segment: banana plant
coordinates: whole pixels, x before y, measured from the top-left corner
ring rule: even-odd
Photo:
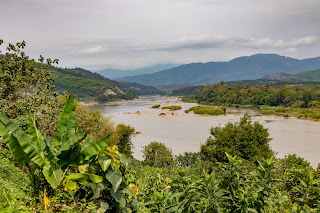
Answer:
[[[54,138],[52,142],[42,136],[36,126],[36,122],[35,115],[32,114],[27,116],[28,135],[20,127],[3,114],[0,114],[0,135],[11,150],[16,162],[22,165],[25,165],[33,171],[39,169],[42,173],[52,188],[58,187],[63,181],[65,175],[70,167],[76,167],[90,163],[99,153],[106,149],[107,145],[111,140],[111,136],[108,136],[98,141],[93,143],[93,137],[88,135],[83,131],[77,132],[77,126],[75,120],[75,115],[71,113],[74,102],[74,98],[71,94],[68,99],[60,119]],[[96,183],[101,182],[102,178],[97,175],[86,173],[81,174],[82,179]],[[75,182],[70,180],[67,187],[71,188],[75,188]]]

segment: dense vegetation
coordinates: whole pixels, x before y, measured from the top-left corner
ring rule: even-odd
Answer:
[[[77,99],[84,101],[98,101],[102,102],[107,101],[113,101],[123,99],[133,99],[137,97],[129,90],[122,92],[115,84],[115,83],[97,74],[92,73],[89,71],[81,69],[82,68],[68,69],[56,68],[52,67],[52,75],[55,79],[53,84],[58,92],[62,94],[65,90],[66,91],[71,94],[74,94]]]
[[[190,113],[188,112],[192,111],[196,114],[200,114],[215,115],[222,115],[226,113],[226,108],[224,107],[220,107],[204,106],[196,106],[194,107],[193,107],[187,110],[185,110],[186,113]]]
[[[160,108],[160,105],[154,105],[150,108]]]
[[[177,105],[174,105],[170,106],[166,106],[162,107],[162,110],[170,110],[171,111],[178,110],[182,109],[182,107]]]
[[[121,124],[116,127],[98,112],[91,112],[81,107],[72,96],[60,96],[52,91],[49,66],[37,67],[22,51],[26,43],[22,42],[15,45],[9,45],[9,53],[0,56],[1,99],[0,118],[0,212],[215,212],[320,212],[320,170],[312,168],[308,162],[294,155],[290,155],[276,161],[268,144],[270,140],[267,130],[257,122],[253,123],[246,114],[238,123],[229,123],[224,127],[214,127],[210,130],[212,135],[197,153],[185,153],[175,157],[171,150],[162,143],[153,142],[143,148],[144,160],[140,162],[132,157],[132,145],[130,138],[136,133],[134,128]],[[53,62],[48,58],[47,63]]]
[[[183,97],[183,101],[197,102],[202,104],[219,105],[237,107],[241,106],[246,107],[256,108],[260,109],[263,114],[278,114],[284,116],[292,116],[316,119],[320,119],[320,85],[309,85],[291,84],[281,83],[259,87],[255,86],[233,86],[221,84],[215,85],[206,85],[202,91],[196,95]]]

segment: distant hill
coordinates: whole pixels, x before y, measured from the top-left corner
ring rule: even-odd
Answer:
[[[295,75],[296,77],[300,78],[300,81],[320,81],[320,69],[316,69],[318,70],[313,70],[300,73],[299,73]]]
[[[298,73],[294,75],[289,74],[285,73],[279,73],[272,75],[267,75],[260,79],[250,80],[231,81],[223,82],[223,84],[225,84],[233,86],[246,86],[244,85],[253,86],[264,86],[267,84],[279,84],[277,85],[286,84],[297,84],[312,85],[316,85],[320,84],[320,69],[316,69],[318,70],[312,70],[304,72]],[[173,90],[171,94],[177,96],[194,95],[199,93],[204,87],[205,86],[201,85],[199,86],[189,86],[181,88],[175,89]]]
[[[126,91],[127,90],[131,90],[134,94],[138,96],[147,95],[155,95],[164,94],[164,92],[152,86],[149,86],[137,83],[131,82],[118,81],[114,81],[116,86],[122,90]]]
[[[137,97],[137,95],[142,95],[161,94],[161,92],[154,87],[139,84],[130,82],[119,82],[108,79],[100,75],[81,68],[67,69],[51,67],[51,74],[55,79],[53,83],[59,93],[67,92],[74,95],[78,99],[84,101],[98,101],[102,102],[109,101],[113,101],[123,99],[133,99]]]
[[[141,83],[147,85],[158,86],[172,84],[181,84],[200,85],[208,83],[217,83],[221,81],[234,81],[255,79],[259,79],[266,75],[272,75],[278,73],[283,73],[294,74],[308,70],[319,69],[320,67],[320,57],[300,60],[275,54],[257,54],[255,55],[236,58],[228,62],[219,62],[197,63],[188,64],[154,73],[120,78],[116,79],[118,80]]]
[[[285,73],[280,73],[273,75],[268,75],[263,77],[262,79],[270,80],[287,81],[297,82],[312,81],[320,81],[320,69],[316,69],[318,70],[312,70],[304,72],[298,73],[294,75],[289,74]]]
[[[160,71],[168,69],[175,67],[180,66],[180,64],[160,64],[152,66],[151,66],[138,69],[134,70],[126,70],[114,69],[110,68],[97,71],[95,72],[107,78],[114,79],[123,77],[130,76],[145,74],[151,74]]]

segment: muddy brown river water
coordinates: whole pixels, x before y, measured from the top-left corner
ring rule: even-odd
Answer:
[[[132,139],[134,146],[134,156],[138,159],[142,159],[141,148],[153,141],[162,142],[172,149],[174,154],[179,154],[185,152],[194,152],[199,151],[200,145],[205,143],[210,134],[210,128],[221,125],[222,126],[229,122],[237,122],[246,113],[252,116],[252,121],[259,121],[264,127],[268,128],[270,136],[272,139],[270,143],[272,149],[277,153],[277,157],[283,157],[288,154],[295,154],[308,160],[314,168],[320,163],[320,122],[289,118],[281,118],[274,116],[260,116],[257,110],[233,108],[227,108],[227,115],[214,116],[206,115],[198,115],[190,113],[187,114],[183,111],[197,105],[193,103],[183,103],[178,98],[172,97],[150,96],[146,97],[141,97],[135,100],[126,102],[116,102],[92,106],[91,109],[100,110],[104,116],[111,116],[112,120],[117,123],[124,123],[132,126],[141,133],[136,136]],[[160,109],[153,109],[150,107],[157,104],[161,104],[161,106],[170,105],[178,105],[183,106],[181,110],[173,111],[178,115],[171,115],[171,113]],[[166,117],[157,115],[162,112],[166,113]]]

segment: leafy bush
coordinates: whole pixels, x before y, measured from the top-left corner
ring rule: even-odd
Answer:
[[[270,138],[267,129],[257,122],[252,123],[250,118],[247,114],[240,118],[240,122],[232,123],[230,122],[225,125],[225,127],[217,127],[211,128],[210,132],[213,137],[208,137],[206,144],[202,145],[201,146],[200,156],[203,161],[214,162],[223,162],[227,160],[225,152],[233,154],[231,155],[236,155],[243,159],[248,160],[253,162],[258,159],[265,159],[273,155],[273,153],[269,145]]]
[[[143,162],[147,165],[157,167],[169,167],[173,166],[174,161],[172,151],[170,148],[166,147],[164,143],[155,142],[151,142],[151,143],[144,147],[143,146],[142,154],[143,152],[144,161]]]
[[[160,105],[154,105],[150,108],[160,108]]]
[[[166,110],[167,109],[171,111],[183,109],[182,108],[181,106],[173,105],[171,106],[166,106],[162,107],[162,110]]]
[[[196,114],[200,114],[215,115],[221,115],[226,113],[226,108],[224,107],[220,107],[204,106],[197,106],[190,108],[191,109],[184,111],[187,113],[191,111],[192,111]]]

